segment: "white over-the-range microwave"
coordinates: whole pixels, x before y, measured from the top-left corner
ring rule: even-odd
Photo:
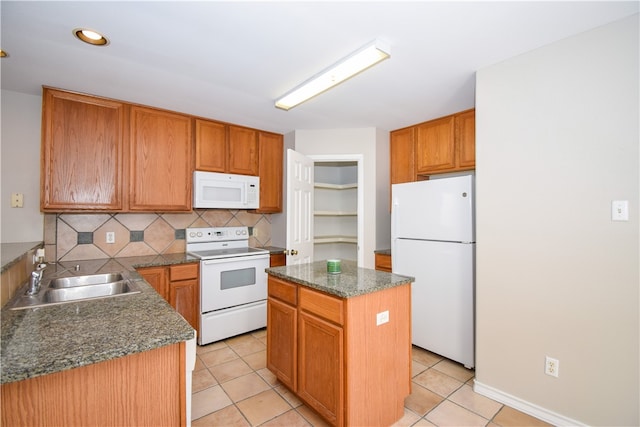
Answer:
[[[259,209],[260,184],[259,177],[246,175],[228,174],[213,172],[195,171],[193,177],[193,192],[194,196],[193,205],[194,208],[246,209]]]

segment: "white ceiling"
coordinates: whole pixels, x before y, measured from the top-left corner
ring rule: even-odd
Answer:
[[[416,2],[273,2],[213,1],[113,2],[1,1],[1,48],[10,54],[1,60],[1,89],[39,95],[42,85],[51,86],[149,105],[282,133],[297,129],[374,127],[393,130],[474,106],[475,71],[506,59],[638,12],[639,2],[586,1]],[[391,45],[391,58],[335,88],[287,112],[274,108],[274,100],[321,70],[378,37]],[[72,36],[72,29],[84,26],[105,33],[112,42],[104,48],[81,43]]]

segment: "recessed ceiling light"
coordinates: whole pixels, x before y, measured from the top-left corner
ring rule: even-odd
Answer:
[[[6,52],[5,51],[0,49],[0,58],[3,58],[8,56]]]
[[[79,28],[73,30],[73,35],[80,40],[86,43],[94,45],[103,46],[109,44],[109,40],[101,34],[93,30],[87,29]]]

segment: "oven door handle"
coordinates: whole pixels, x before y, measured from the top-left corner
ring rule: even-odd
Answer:
[[[206,260],[201,261],[203,265],[212,265],[224,263],[241,262],[245,262],[253,260],[257,260],[269,258],[269,253],[252,256],[244,256],[238,257],[222,258]]]

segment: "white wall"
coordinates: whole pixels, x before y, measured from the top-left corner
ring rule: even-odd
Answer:
[[[639,222],[639,70],[638,15],[535,50],[477,72],[477,330],[476,389],[546,418],[554,424],[639,425]],[[628,222],[611,222],[611,200],[629,200],[630,217]],[[559,378],[553,378],[543,373],[545,354],[560,360]]]
[[[0,242],[5,243],[43,241],[44,217],[39,208],[40,194],[40,155],[41,133],[41,97],[3,90],[1,90],[1,190],[0,194],[1,230]],[[10,202],[12,193],[22,193],[24,197],[24,208],[11,208]]]
[[[362,267],[375,268],[374,250],[389,248],[390,240],[390,214],[388,209],[389,197],[389,133],[373,128],[361,128],[359,129],[302,130],[295,130],[295,150],[305,155],[358,154],[363,155],[364,189],[364,234],[360,249],[364,254]],[[378,247],[381,243],[385,247]]]

